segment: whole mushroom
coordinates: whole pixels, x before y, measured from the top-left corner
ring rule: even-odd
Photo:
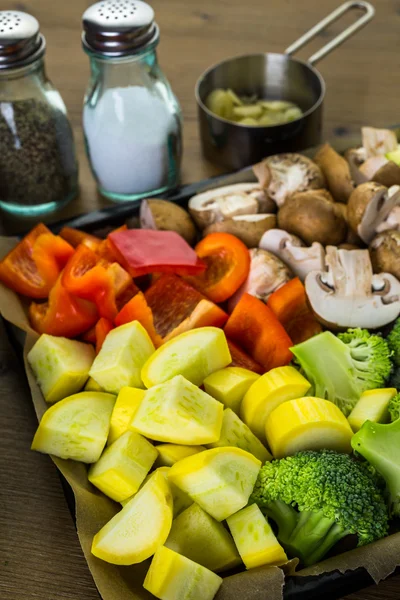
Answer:
[[[376,234],[380,225],[387,219],[394,207],[400,205],[400,186],[393,186],[389,189],[379,183],[373,182],[367,182],[358,186],[350,196],[347,207],[348,222],[353,232],[359,236],[368,245]]]
[[[196,229],[192,219],[186,210],[174,203],[169,201],[157,199],[142,200],[140,211],[140,224],[143,229],[164,230],[169,230],[174,231],[180,235],[191,245],[196,241]]]
[[[315,242],[309,247],[305,247],[302,242],[298,237],[280,229],[271,229],[265,233],[261,239],[259,247],[270,252],[281,259],[301,281],[304,281],[308,273],[314,271],[323,271],[325,263],[325,251],[321,243]]]
[[[252,295],[266,302],[272,293],[291,279],[293,275],[287,266],[277,257],[263,249],[254,248],[249,251],[251,260],[250,267],[250,271],[247,279],[244,283],[231,298],[228,302],[228,311],[232,312],[234,308],[244,293]]]
[[[345,241],[347,232],[347,224],[341,209],[338,206],[327,194],[326,190],[307,190],[309,191],[295,194],[287,200],[278,212],[278,227],[288,232],[298,236],[305,244],[310,245],[314,242],[318,242],[324,246],[329,245],[337,245]]]
[[[220,232],[229,233],[239,238],[249,249],[259,245],[260,239],[265,232],[270,229],[276,227],[276,214],[256,214],[254,215],[239,215],[223,221],[212,224],[203,231],[204,235],[215,232]]]
[[[287,199],[295,193],[307,190],[324,188],[326,184],[325,178],[319,166],[310,159],[302,155],[294,153],[286,153],[271,156],[254,166],[253,171],[258,179],[261,186],[266,189],[269,197],[274,200],[278,207],[281,207]]]
[[[326,250],[326,259],[327,271],[309,273],[306,278],[305,287],[309,302],[315,315],[320,322],[334,330],[346,329],[353,327],[357,328],[378,329],[395,320],[400,315],[400,281],[390,273],[373,274],[370,256],[367,250],[345,250],[330,246]]]
[[[394,276],[400,280],[400,232],[395,230],[389,230],[381,233],[376,236],[371,243],[369,248],[373,267],[375,274],[384,271]]]
[[[314,161],[318,164],[326,178],[329,190],[336,202],[347,203],[349,197],[354,189],[354,183],[351,176],[349,163],[327,143],[322,146],[314,157]]]

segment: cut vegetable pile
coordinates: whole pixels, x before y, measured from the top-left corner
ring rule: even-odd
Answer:
[[[391,522],[400,516],[400,245],[384,242],[399,233],[400,183],[399,151],[389,131],[363,129],[363,147],[341,157],[325,144],[314,161],[292,154],[270,157],[254,168],[260,182],[211,190],[189,200],[189,214],[182,209],[169,213],[167,201],[148,201],[141,210],[142,229],[118,228],[105,239],[66,227],[56,236],[43,225],[36,226],[0,263],[0,281],[30,302],[29,320],[39,337],[26,358],[48,405],[32,442],[33,450],[86,464],[88,480],[95,494],[104,494],[119,506],[114,517],[96,532],[91,545],[94,557],[116,565],[132,565],[152,559],[142,586],[160,600],[211,600],[223,583],[221,572],[282,565],[296,557],[304,567],[322,560],[344,537],[361,546],[387,536]],[[246,221],[233,236],[233,219]],[[380,157],[378,176],[373,170],[376,156]],[[196,225],[203,238],[195,245]],[[263,215],[274,219],[251,219]]]

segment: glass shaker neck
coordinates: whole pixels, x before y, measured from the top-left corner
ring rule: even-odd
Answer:
[[[143,79],[153,68],[157,66],[157,61],[156,46],[150,48],[146,48],[143,52],[123,57],[114,58],[106,57],[102,57],[97,54],[89,53],[92,76],[95,80],[101,79],[103,83],[106,87],[115,87],[128,82],[132,85],[137,84],[143,84]]]
[[[0,82],[7,80],[15,79],[16,80],[24,78],[28,76],[45,79],[45,68],[43,55],[39,58],[30,64],[20,67],[14,68],[0,69]]]

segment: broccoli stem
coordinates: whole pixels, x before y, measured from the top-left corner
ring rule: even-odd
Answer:
[[[346,536],[348,532],[344,530],[333,520],[327,518],[318,512],[309,512],[307,511],[300,513],[293,508],[276,499],[263,509],[267,516],[273,520],[278,527],[278,531],[277,538],[289,555],[298,557],[305,566],[311,565],[317,562],[342,538]]]

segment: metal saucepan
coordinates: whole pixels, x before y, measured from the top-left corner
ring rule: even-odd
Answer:
[[[322,109],[325,92],[325,82],[321,75],[313,66],[324,57],[367,24],[375,14],[374,6],[363,0],[358,0],[344,3],[285,50],[284,54],[270,53],[244,55],[228,59],[208,69],[198,80],[195,91],[198,107],[201,140],[204,154],[206,158],[231,170],[235,170],[257,162],[270,154],[299,150],[319,144],[321,140],[322,122]],[[300,106],[303,112],[301,118],[285,124],[263,127],[251,127],[232,122],[217,116],[207,108],[205,102],[210,92],[218,88],[232,89],[238,94],[251,95],[256,94],[259,98],[289,100]],[[313,55],[305,62],[291,56],[328,26],[348,11],[360,8],[364,13],[359,19]]]

